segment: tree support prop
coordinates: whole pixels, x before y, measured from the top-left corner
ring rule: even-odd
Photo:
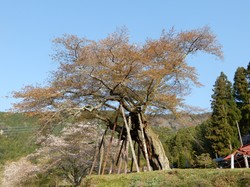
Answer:
[[[136,171],[139,172],[140,172],[138,164],[136,157],[135,152],[133,145],[132,139],[130,133],[130,131],[127,121],[124,110],[123,106],[121,106],[121,110],[124,121],[125,126],[127,133],[127,135],[128,139],[132,154],[136,168]]]
[[[145,154],[146,164],[147,162],[147,167],[148,171],[151,171],[151,166],[150,166],[148,154],[147,147],[144,134],[144,130],[140,114],[138,114],[139,121],[142,137],[142,141],[143,147]]]

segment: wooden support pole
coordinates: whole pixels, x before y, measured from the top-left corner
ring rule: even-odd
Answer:
[[[119,153],[117,159],[116,165],[118,165],[118,168],[117,172],[119,175],[120,172],[123,160],[123,147],[125,143],[125,140],[122,140],[122,142]]]
[[[93,164],[92,162],[92,166],[90,170],[89,175],[91,175],[95,166],[97,159],[97,158],[100,153],[100,151],[102,147],[105,135],[106,135],[108,128],[108,126],[107,126],[105,131],[102,137],[101,141],[99,145],[98,150],[95,154]]]
[[[117,174],[119,174],[121,169],[122,163],[124,158],[122,157],[124,156],[123,153],[123,147],[125,144],[126,140],[123,139],[123,141],[122,138],[122,133],[124,129],[124,123],[120,132],[119,139],[117,146],[119,147],[120,144],[119,143],[121,139],[122,141],[121,147],[120,147],[116,163],[116,166],[118,166]]]
[[[138,149],[137,148],[138,152],[137,157],[138,163],[139,169],[141,165],[140,163],[140,160],[141,156],[140,158],[141,152],[139,144],[137,147]]]
[[[102,174],[101,173],[103,158],[105,145],[105,141],[104,141],[101,147],[100,153],[100,157],[99,166],[98,175]]]
[[[117,142],[117,146],[118,154],[116,153],[114,157],[114,159],[116,159],[113,164],[114,166],[114,171],[116,170],[120,159],[123,147],[125,141],[120,139],[122,139],[122,134],[124,127],[124,125],[123,125],[121,130],[120,133],[119,138]],[[119,167],[118,170],[120,171]],[[120,167],[120,164],[119,165]]]
[[[122,159],[120,159],[118,167],[117,174],[120,174],[120,172],[123,160],[123,154],[121,155]]]
[[[132,158],[130,170],[130,172],[133,172],[133,164],[134,160],[132,156]],[[134,150],[136,147],[136,140],[134,143]],[[139,160],[137,161],[139,162]],[[139,167],[139,163],[138,164]]]
[[[124,144],[123,148],[122,146],[121,149],[122,147],[121,159],[120,159],[117,173],[120,174],[122,167],[123,162],[125,166],[126,161],[125,163],[125,152],[127,144],[127,140],[123,140]]]
[[[111,147],[112,142],[114,134],[113,131],[112,132],[109,143],[107,149],[106,156],[105,154],[105,159],[103,165],[102,171],[102,175],[104,175],[105,170],[108,158],[109,158],[109,154]],[[115,126],[115,124],[113,129],[114,131]]]
[[[129,149],[128,144],[129,146],[128,137],[125,142],[124,150],[123,154],[124,156],[124,173],[126,174],[127,173],[128,161],[128,147]]]
[[[116,114],[115,119],[114,125],[112,131],[112,132],[108,146],[105,159],[104,162],[102,170],[102,175],[104,175],[105,170],[108,157],[109,157],[109,153],[110,151],[113,138],[115,131],[116,125],[117,127],[117,122],[119,114],[119,109]],[[120,106],[119,107],[120,109]]]
[[[123,140],[120,148],[119,151],[117,158],[116,165],[118,165],[121,155],[123,147],[125,141]]]
[[[114,158],[112,158],[111,165],[109,170],[109,174],[112,174],[114,165]]]
[[[127,135],[130,146],[132,154],[136,168],[136,171],[139,172],[140,172],[137,161],[134,148],[133,149],[133,144],[130,132],[130,129],[129,129],[125,114],[123,106],[121,106],[121,110],[124,121],[125,126],[127,133]]]
[[[96,148],[93,162],[91,168],[89,172],[89,175],[91,175],[94,169],[97,159],[98,156],[100,152],[100,146],[96,146]]]
[[[140,114],[138,114],[138,115],[140,126],[142,137],[143,148],[145,153],[145,157],[147,165],[148,172],[149,171],[151,171],[151,167],[149,161],[148,153],[146,143],[144,134],[144,130]]]

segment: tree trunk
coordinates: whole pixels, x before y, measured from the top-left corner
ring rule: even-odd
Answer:
[[[143,126],[144,130],[144,135],[147,147],[148,155],[149,160],[151,168],[154,170],[165,170],[170,169],[169,162],[164,150],[163,146],[157,134],[155,134],[149,124],[147,124],[146,120],[142,119]],[[138,116],[138,112],[137,114],[131,114],[130,112],[130,114],[132,121],[132,130],[131,134],[133,135],[133,140],[135,140],[138,144],[145,158],[145,152],[143,148],[143,141],[142,134],[140,128]]]
[[[151,126],[146,126],[144,129],[146,142],[147,146],[149,159],[150,165],[151,166],[153,170],[165,170],[170,169],[169,162],[164,150],[163,146],[157,135],[156,135],[150,127]],[[145,154],[144,151],[143,154]],[[140,140],[141,142],[141,137]],[[143,149],[142,150],[143,152]]]

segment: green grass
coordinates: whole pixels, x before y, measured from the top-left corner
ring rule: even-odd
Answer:
[[[96,176],[98,175],[88,176],[83,180],[82,187],[144,187],[148,187],[152,186],[159,187],[201,187],[226,187],[230,186],[234,187],[239,186],[239,187],[250,186],[250,169],[195,169],[172,169],[174,170],[162,171],[158,171],[139,173],[112,175]]]

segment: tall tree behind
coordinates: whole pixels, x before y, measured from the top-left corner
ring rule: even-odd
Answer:
[[[248,134],[250,130],[250,62],[246,70],[244,67],[239,67],[236,71],[234,77],[234,94],[235,100],[237,104],[237,107],[240,109],[242,117],[240,121],[239,120],[239,124],[242,135]]]
[[[225,156],[231,152],[235,148],[239,145],[239,141],[238,141],[236,121],[240,119],[240,112],[236,105],[235,101],[233,96],[232,85],[230,81],[228,81],[227,76],[222,72],[216,81],[214,86],[211,106],[213,111],[212,112],[211,120],[208,128],[207,129],[207,134],[206,138],[210,140],[215,156]]]

